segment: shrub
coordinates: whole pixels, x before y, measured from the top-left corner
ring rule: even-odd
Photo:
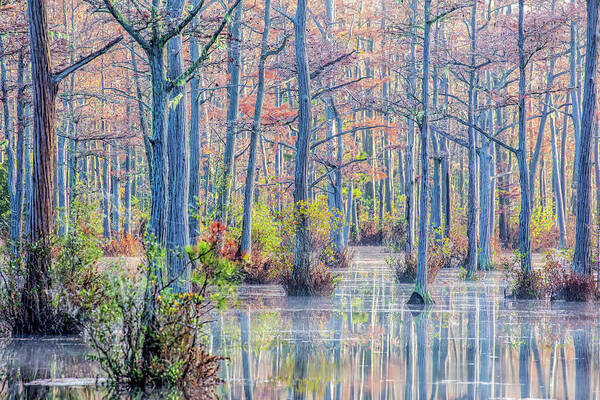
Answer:
[[[564,271],[563,273],[561,285],[556,296],[564,299],[568,301],[586,302],[594,300],[598,293],[598,287],[593,275],[592,274],[581,276],[572,271]]]
[[[331,270],[321,262],[316,265],[311,264],[310,273],[309,286],[311,295],[325,296],[332,295],[339,280],[339,276],[331,272]],[[293,254],[287,256],[281,267],[277,278],[287,292],[288,293],[292,292],[298,285],[293,276]]]
[[[119,240],[113,239],[107,243],[103,247],[103,254],[108,257],[127,256],[133,257],[142,255],[144,250],[142,242],[138,238],[133,235],[129,234],[123,234]]]
[[[520,269],[518,255],[512,262],[508,261],[504,261],[505,269],[510,288],[510,296],[515,298],[526,299],[542,299],[549,298],[554,300],[559,299],[563,299],[569,301],[589,301],[593,300],[597,293],[597,283],[592,275],[581,276],[572,271],[568,264],[570,264],[568,253],[566,262],[559,260],[553,252],[547,252],[544,265],[538,269],[534,269],[528,274],[523,273]]]
[[[435,280],[441,268],[448,266],[450,259],[450,253],[449,240],[446,238],[438,239],[433,236],[429,238],[429,242],[427,257],[427,280],[430,284]],[[395,274],[396,280],[400,283],[414,283],[417,275],[417,255],[414,251],[412,255],[405,253],[400,257],[391,260],[391,264]]]
[[[543,299],[550,298],[560,283],[560,278],[562,275],[562,266],[558,262],[551,258],[547,258],[547,261],[541,269],[532,268],[528,273],[523,272],[520,266],[521,256],[517,251],[512,259],[503,259],[501,265],[503,266],[505,277],[509,285],[509,290],[508,297],[519,299]]]
[[[320,255],[319,260],[322,264],[328,268],[333,269],[345,269],[350,267],[353,257],[353,252],[346,248],[339,252],[334,246],[330,245],[330,246],[323,248]]]
[[[241,271],[245,281],[249,283],[263,283],[280,282],[286,289],[293,287],[292,275],[297,217],[299,212],[305,213],[308,217],[308,229],[310,233],[310,246],[311,284],[315,286],[313,292],[317,294],[331,294],[336,282],[335,275],[330,272],[329,268],[343,268],[350,264],[351,254],[346,250],[340,253],[334,250],[331,237],[331,230],[343,230],[343,221],[340,215],[335,215],[330,211],[325,197],[321,197],[313,202],[303,204],[297,209],[293,204],[276,213],[267,205],[257,203],[253,210],[252,247],[251,256],[241,256],[242,266]]]
[[[49,272],[51,285],[48,295],[52,312],[48,315],[44,315],[45,320],[43,324],[46,334],[77,334],[81,329],[81,323],[88,317],[91,310],[99,304],[105,298],[105,282],[101,274],[96,270],[96,264],[101,254],[101,250],[92,236],[81,232],[71,231],[63,238],[55,241],[52,252],[56,254],[54,263]],[[26,280],[25,256],[27,252],[38,251],[35,244],[25,244],[23,256],[11,260],[0,265],[0,321],[5,331],[18,335],[21,324],[22,307],[21,300]],[[4,258],[9,259],[8,253]]]
[[[210,320],[210,312],[215,307],[224,306],[232,295],[232,284],[236,277],[236,266],[221,256],[219,249],[212,244],[203,241],[187,249],[193,268],[191,283],[192,290],[185,293],[173,293],[169,284],[162,284],[154,272],[160,267],[161,253],[155,249],[149,250],[147,264],[140,267],[146,278],[142,285],[137,284],[138,278],[129,278],[119,273],[112,275],[108,285],[113,297],[98,307],[86,327],[90,344],[94,352],[93,359],[97,360],[108,376],[110,385],[117,390],[138,390],[144,393],[150,390],[160,389],[197,398],[216,398],[216,388],[221,382],[218,375],[220,357],[210,355],[203,340],[202,329]]]

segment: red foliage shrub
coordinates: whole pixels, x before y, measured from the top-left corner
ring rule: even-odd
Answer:
[[[504,260],[505,271],[510,287],[509,297],[521,299],[542,299],[549,298],[553,300],[562,299],[569,301],[592,301],[597,294],[597,283],[592,275],[581,276],[572,271],[570,267],[562,264],[552,253],[546,254],[546,261],[542,267],[537,269],[533,268],[528,275],[520,270],[518,257],[512,262]]]
[[[564,271],[560,288],[557,297],[569,301],[585,302],[594,300],[598,293],[597,284],[592,274],[581,276],[572,271]]]
[[[132,257],[141,256],[144,251],[144,247],[142,243],[138,238],[130,234],[126,234],[121,236],[119,240],[114,239],[107,243],[103,248],[103,252],[104,256],[111,257],[125,256]]]

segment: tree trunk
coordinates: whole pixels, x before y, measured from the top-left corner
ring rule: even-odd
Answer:
[[[415,200],[414,177],[414,147],[415,125],[412,115],[408,120],[405,178],[406,206],[405,212],[406,216],[406,228],[407,234],[406,249],[406,253],[411,255],[413,250],[413,244],[415,240],[414,234],[415,230]],[[410,103],[414,108],[414,101],[413,99],[416,95],[416,27],[417,0],[413,0],[410,11],[410,15],[411,37],[410,35],[411,45],[409,67],[408,91],[410,95]]]
[[[556,136],[554,120],[554,116],[552,114],[550,117],[551,143],[552,147],[552,163],[555,199],[555,208],[559,226],[559,249],[563,249],[566,247],[565,230],[565,225],[564,206],[562,194],[562,190],[558,160],[556,141]],[[550,98],[551,104],[552,106],[552,98]]]
[[[46,3],[42,0],[28,0],[28,15],[30,36],[33,108],[33,158],[32,195],[29,219],[30,226],[29,241],[32,247],[27,254],[25,285],[21,297],[22,312],[20,325],[17,329],[23,333],[37,333],[46,330],[45,322],[52,314],[50,306],[49,290],[51,285],[49,273],[52,265],[51,240],[53,221],[53,202],[54,180],[53,176],[55,140],[55,101],[57,86],[51,71]]]
[[[428,289],[427,272],[428,223],[427,219],[429,214],[428,205],[429,179],[428,171],[429,165],[428,153],[429,139],[429,85],[430,51],[430,32],[431,28],[430,15],[430,10],[431,0],[425,0],[424,5],[424,19],[423,64],[422,89],[423,116],[420,123],[421,139],[421,176],[420,180],[421,186],[419,226],[418,256],[417,259],[417,273],[414,292],[411,300],[417,294],[422,298],[422,302],[426,304],[434,303]]]
[[[199,229],[199,218],[200,214],[199,203],[200,187],[201,183],[200,176],[200,170],[202,154],[202,145],[200,135],[200,117],[202,105],[200,103],[200,90],[201,78],[195,75],[190,82],[190,97],[191,101],[190,112],[190,129],[189,133],[190,159],[190,169],[189,196],[188,200],[189,206],[189,240],[193,243],[200,234]],[[190,35],[190,58],[192,61],[198,58],[199,54],[199,45],[196,35]],[[195,7],[199,0],[194,0],[193,3]]]
[[[133,183],[132,174],[134,170],[133,165],[134,154],[132,158],[132,151],[131,146],[128,145],[126,148],[125,161],[125,182],[124,199],[123,201],[124,205],[123,228],[123,232],[125,237],[126,237],[132,234],[131,227],[131,202]]]
[[[63,123],[63,131],[58,138],[57,155],[58,155],[57,164],[58,175],[57,179],[58,193],[58,208],[59,214],[58,218],[59,228],[58,233],[60,237],[64,237],[67,232],[67,198],[65,158],[66,146],[66,139],[65,137],[68,133],[68,125],[66,119]],[[63,105],[66,110],[66,100]]]
[[[228,73],[230,76],[230,80],[227,86],[227,96],[229,100],[227,115],[227,126],[225,147],[223,164],[221,173],[219,177],[220,181],[219,196],[219,207],[218,218],[225,223],[227,223],[227,209],[232,182],[235,178],[234,169],[234,158],[239,107],[239,100],[241,69],[242,24],[241,24],[243,4],[240,3],[234,13],[232,24],[229,25],[229,33],[230,37],[228,41],[227,51],[228,57]]]
[[[119,162],[117,149],[113,146],[112,157],[112,164],[110,177],[111,181],[110,187],[111,191],[111,229],[117,242],[119,242],[121,237],[120,234],[121,231],[120,226],[120,219],[121,215],[120,210],[121,204],[119,182],[120,165]]]
[[[598,44],[598,6],[599,0],[587,0],[587,27],[585,73],[582,113],[581,134],[579,144],[579,157],[576,158],[577,180],[576,236],[573,263],[573,269],[579,276],[591,274],[590,250],[591,192],[591,143],[596,107],[596,76]]]
[[[168,134],[168,208],[167,231],[167,254],[168,276],[170,280],[176,279],[173,285],[174,291],[179,292],[186,290],[189,286],[189,276],[190,272],[184,247],[189,244],[189,209],[188,205],[190,172],[189,167],[189,141],[187,127],[187,96],[184,84],[173,88],[170,94],[170,102],[175,104],[169,107]],[[178,35],[167,43],[168,66],[167,76],[173,82],[183,71],[182,37]],[[182,15],[185,0],[170,0],[167,5],[168,12],[172,18],[178,18]]]
[[[110,146],[106,144],[103,145],[105,153],[103,160],[102,186],[103,194],[103,231],[104,239],[111,239],[111,227],[110,220],[111,216],[110,211],[110,166],[109,162],[110,154]]]
[[[524,29],[523,25],[524,13],[524,0],[519,0],[518,33],[519,75],[519,94],[518,117],[518,137],[519,135],[517,158],[519,170],[519,176],[521,192],[521,208],[519,216],[519,253],[521,264],[521,269],[525,274],[529,275],[531,271],[531,253],[530,228],[530,198],[528,178],[527,157],[526,117],[525,100],[525,85],[526,79],[525,75],[526,61],[526,56],[524,50]]]
[[[294,286],[291,291],[293,295],[311,295],[310,278],[310,233],[308,229],[308,216],[304,210],[309,201],[308,194],[308,164],[310,147],[311,125],[311,104],[310,81],[306,48],[306,22],[307,0],[298,0],[294,25],[295,29],[295,42],[296,66],[298,77],[298,99],[299,103],[298,116],[298,130],[296,148],[294,188],[293,196],[297,214],[296,221],[296,231],[294,255],[294,264],[292,274],[292,278]]]
[[[11,183],[14,185],[13,196],[11,196],[10,213],[10,224],[11,256],[16,258],[20,255],[22,235],[24,199],[24,144],[26,132],[25,131],[25,89],[24,80],[25,68],[24,55],[20,54],[18,59],[17,76],[17,89],[16,132],[15,161],[14,182]]]
[[[258,83],[256,91],[256,98],[249,150],[249,155],[246,178],[246,184],[244,194],[244,202],[240,253],[250,256],[251,252],[252,210],[253,208],[253,202],[252,198],[254,190],[256,166],[256,158],[258,138],[260,134],[260,129],[265,83],[265,65],[268,49],[268,38],[271,20],[270,16],[271,0],[265,0],[264,28],[262,38],[260,56],[258,67]]]
[[[476,123],[474,115],[477,104],[475,89],[476,77],[475,68],[475,57],[477,34],[476,22],[477,2],[474,2],[472,7],[471,16],[471,70],[469,75],[468,102],[468,170],[469,179],[468,192],[468,224],[467,228],[468,244],[467,267],[467,279],[474,279],[477,271],[477,255],[478,251],[477,244],[477,220],[478,216],[477,179],[476,148],[475,125]]]
[[[152,49],[150,61],[150,69],[152,81],[152,145],[151,190],[152,196],[150,218],[148,230],[150,240],[154,242],[160,247],[164,247],[166,243],[167,195],[167,136],[165,120],[167,109],[167,100],[168,92],[166,79],[164,73],[164,67],[163,48],[157,44]]]

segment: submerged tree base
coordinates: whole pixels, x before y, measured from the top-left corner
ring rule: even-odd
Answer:
[[[410,298],[407,303],[411,305],[421,305],[436,304],[432,297],[429,291],[422,288],[416,287]]]

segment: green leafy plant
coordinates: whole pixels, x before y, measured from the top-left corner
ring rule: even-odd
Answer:
[[[222,255],[218,237],[211,241],[202,241],[186,249],[192,269],[191,280],[186,284],[191,288],[185,293],[172,292],[171,286],[179,277],[174,277],[168,282],[162,282],[159,272],[162,268],[163,252],[154,246],[149,247],[146,265],[141,265],[138,276],[130,277],[114,270],[109,281],[109,291],[113,294],[110,300],[98,306],[86,326],[90,344],[94,352],[93,359],[97,360],[108,376],[110,385],[116,390],[135,390],[144,393],[154,389],[163,390],[170,394],[178,394],[200,398],[216,398],[216,388],[221,382],[218,375],[220,357],[210,354],[203,339],[203,329],[210,320],[210,312],[216,307],[224,307],[233,297],[233,286],[237,280],[238,272],[236,265]],[[217,234],[222,234],[220,226],[213,231]],[[141,285],[139,276],[146,276]]]

